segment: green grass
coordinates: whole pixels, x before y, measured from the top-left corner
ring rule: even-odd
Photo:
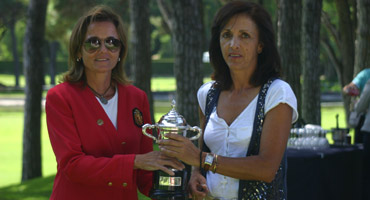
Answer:
[[[20,184],[16,184],[0,188],[0,200],[14,200],[18,199],[27,200],[48,200],[51,194],[54,179],[54,175],[48,175],[50,176],[45,176],[41,178],[31,179],[33,180],[26,181]]]
[[[0,187],[11,184],[17,183],[21,180],[22,164],[22,152],[23,122],[23,111],[12,111],[0,109],[0,161]],[[42,157],[42,172],[44,176],[52,175],[56,173],[56,164],[55,159],[49,140],[47,132],[45,117],[45,113],[42,113],[41,127]]]

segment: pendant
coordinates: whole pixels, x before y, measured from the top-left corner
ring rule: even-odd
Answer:
[[[99,97],[99,99],[101,102],[102,103],[105,105],[108,103],[108,100],[103,97]]]

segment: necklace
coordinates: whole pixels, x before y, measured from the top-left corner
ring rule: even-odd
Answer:
[[[104,104],[105,106],[108,102],[108,100],[104,97],[111,87],[111,83],[109,86],[106,90],[102,95],[97,92],[91,87],[87,84],[87,85],[90,89],[95,95],[96,96],[99,98],[100,102]]]

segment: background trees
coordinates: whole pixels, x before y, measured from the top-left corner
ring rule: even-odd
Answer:
[[[22,181],[41,176],[41,156],[40,133],[40,128],[41,124],[40,120],[41,114],[41,99],[43,80],[43,60],[44,56],[42,49],[44,41],[46,10],[48,4],[48,0],[30,0],[27,12],[27,24],[24,42],[24,53],[23,57],[24,63],[24,72],[26,79],[26,85],[25,92],[26,96],[24,118],[23,148]]]
[[[370,2],[367,0],[357,0],[357,16],[358,24],[356,36],[355,49],[356,54],[355,52],[354,74],[355,74],[359,73],[362,69],[370,67],[370,33],[369,23],[370,21]]]
[[[278,40],[278,46],[280,54],[281,59],[281,63],[284,69],[283,77],[291,86],[296,96],[298,102],[303,102],[302,101],[300,77],[302,69],[301,58],[301,33],[302,5],[302,0],[279,0],[278,11],[278,25],[277,30]],[[300,103],[298,105],[298,113],[302,113],[301,110],[302,104]],[[301,114],[299,117],[301,122],[302,117]]]
[[[135,85],[146,91],[151,102],[151,60],[165,59],[173,64],[176,81],[178,110],[192,126],[198,124],[196,92],[202,82],[204,65],[201,60],[203,52],[207,50],[211,24],[214,14],[227,0],[198,0],[180,1],[160,0],[154,1],[142,0],[138,1],[120,0],[50,0],[47,8],[45,4],[46,0],[0,0],[0,61],[15,61],[12,66],[16,79],[15,87],[19,85],[18,77],[22,72],[21,67],[16,60],[23,61],[24,74],[27,80],[25,91],[27,96],[25,110],[25,158],[32,151],[38,153],[37,146],[29,145],[40,140],[38,135],[40,92],[43,84],[44,74],[48,73],[53,77],[55,67],[45,68],[44,61],[55,63],[67,61],[67,47],[71,29],[80,15],[95,4],[107,4],[120,13],[126,25],[130,40],[129,55],[127,66]],[[298,0],[253,0],[260,3],[269,11],[276,25],[278,44],[284,70],[284,79],[290,83],[297,97],[301,118],[307,122],[320,124],[320,92],[333,90],[319,83],[326,82],[337,86],[335,92],[340,92],[341,87],[350,82],[355,74],[370,65],[370,25],[370,4],[368,0],[322,0],[318,1]],[[40,9],[42,11],[32,12],[24,18],[26,6],[31,10]],[[344,106],[348,112],[350,99],[344,96]],[[310,3],[322,1],[322,9]],[[46,13],[46,21],[41,19],[41,13]],[[307,10],[307,5],[313,5],[312,10]],[[37,1],[41,5],[33,7]],[[19,41],[24,40],[24,48]],[[25,159],[25,167],[30,166]],[[309,12],[316,13],[309,17]],[[37,158],[32,161],[39,162]]]
[[[150,15],[149,2],[148,0],[130,0],[130,21],[131,25],[130,30],[130,40],[129,51],[130,58],[129,60],[131,72],[131,76],[134,81],[134,85],[135,85],[146,92],[149,100],[152,121],[154,121],[153,103],[153,99],[151,91],[151,77],[152,73],[151,68],[151,27],[149,19]]]
[[[17,47],[17,40],[15,26],[17,21],[24,17],[25,7],[24,3],[18,0],[4,0],[0,2],[0,42],[8,29],[10,31],[11,41],[11,46],[14,66],[15,84],[16,87],[19,87],[19,83],[20,67],[18,51]]]
[[[196,93],[202,82],[203,77],[201,71],[202,65],[203,43],[204,39],[202,11],[203,6],[202,1],[197,0],[177,1],[173,1],[157,0],[159,7],[168,27],[170,28],[173,42],[174,56],[174,72],[176,79],[176,95],[177,109],[187,120],[189,124],[198,124],[198,108],[197,104]]]
[[[321,94],[320,89],[320,82],[319,78],[320,74],[319,51],[320,39],[320,21],[322,5],[322,0],[311,1],[309,0],[304,0],[303,6],[302,29],[302,65],[303,69],[302,74],[303,79],[302,92],[302,112],[301,114],[306,123],[315,124],[321,124],[320,97]]]

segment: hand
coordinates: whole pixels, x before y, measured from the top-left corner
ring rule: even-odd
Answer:
[[[207,186],[205,177],[200,174],[199,170],[193,170],[191,177],[188,184],[189,193],[190,198],[197,200],[198,199],[203,199],[207,195],[209,191]]]
[[[358,96],[360,92],[358,88],[354,83],[351,83],[349,84],[345,86],[344,86],[343,90],[344,94],[352,96]]]
[[[197,148],[189,139],[178,134],[174,134],[168,133],[169,134],[165,134],[165,137],[169,139],[163,139],[156,142],[160,145],[159,146],[160,150],[168,156],[177,158],[189,165],[199,167],[199,159],[200,149]]]
[[[135,156],[134,167],[136,169],[141,169],[151,171],[157,170],[161,170],[168,174],[172,176],[174,175],[174,172],[166,167],[167,166],[180,170],[184,169],[185,167],[178,159],[164,155],[162,152],[158,151],[154,151],[144,154],[139,154]]]

